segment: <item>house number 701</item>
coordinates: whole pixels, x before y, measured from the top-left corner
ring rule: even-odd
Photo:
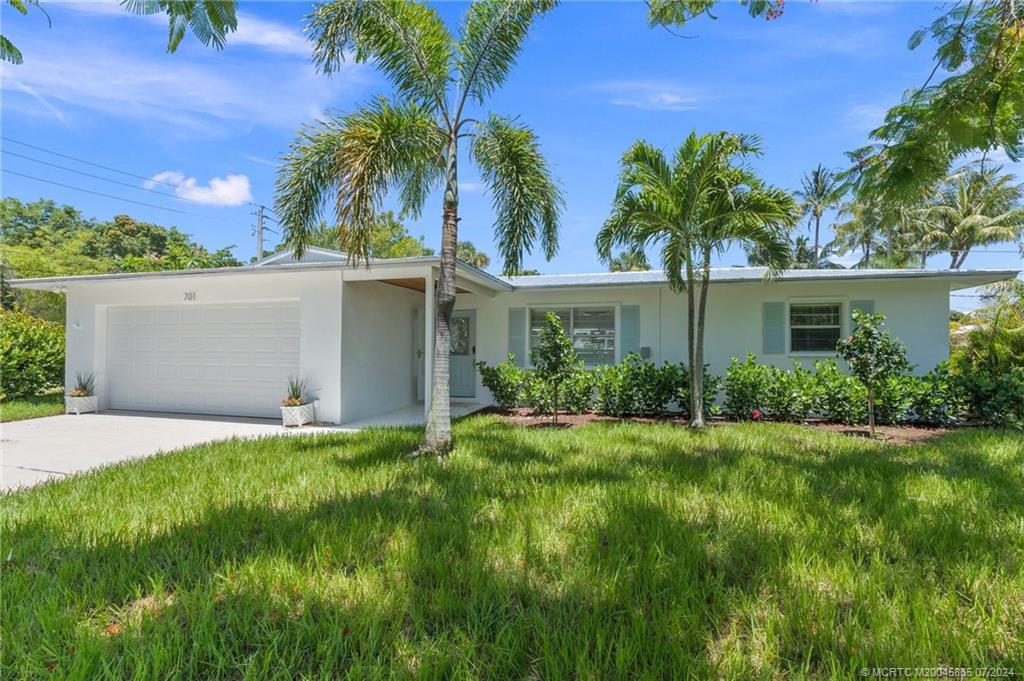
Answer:
[[[196,293],[193,291],[188,291],[184,292],[184,300],[187,301],[195,301],[196,299]]]

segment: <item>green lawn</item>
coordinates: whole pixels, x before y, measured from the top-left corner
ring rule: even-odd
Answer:
[[[851,678],[864,666],[1002,666],[1024,675],[1024,447],[1019,433],[967,429],[922,445],[896,448],[858,438],[769,424],[729,425],[694,434],[679,426],[595,423],[569,430],[513,428],[487,415],[456,424],[457,450],[447,462],[406,459],[419,433],[399,430],[215,444],[116,467],[7,496],[0,507],[3,542],[2,677],[145,678],[536,678]]]
[[[64,413],[64,399],[62,394],[49,394],[44,395],[11,399],[0,400],[0,422],[5,422],[49,416]]]

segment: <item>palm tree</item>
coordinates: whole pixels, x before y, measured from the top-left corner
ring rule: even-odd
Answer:
[[[859,249],[863,257],[853,266],[861,268],[870,267],[872,256],[885,246],[879,235],[883,230],[885,216],[880,201],[869,199],[849,202],[842,207],[840,213],[850,219],[833,226],[835,248],[842,255]]]
[[[189,29],[203,45],[222,49],[226,42],[226,34],[237,30],[236,0],[121,0],[121,4],[131,13],[141,15],[166,14],[169,22],[169,30],[167,52],[174,53]],[[23,60],[21,52],[7,37],[0,35],[0,60],[15,64],[21,64]],[[29,8],[34,7],[44,12],[38,0],[6,0],[7,4],[23,15],[28,14]]]
[[[612,257],[608,263],[610,272],[623,272],[646,271],[650,270],[650,264],[643,250],[641,249],[632,248],[622,252],[617,256]]]
[[[490,256],[482,251],[478,251],[471,241],[459,241],[456,250],[457,259],[462,261],[478,269],[483,270],[489,266],[490,262]]]
[[[813,262],[817,262],[820,256],[820,224],[822,216],[826,211],[839,205],[847,189],[838,173],[819,164],[815,169],[804,175],[801,181],[801,189],[794,193],[800,201],[803,214],[813,219],[814,231]]]
[[[760,140],[754,136],[730,134],[724,131],[700,136],[691,132],[669,162],[661,150],[642,140],[635,142],[621,158],[620,182],[610,215],[596,238],[598,255],[607,263],[614,248],[640,249],[660,245],[663,268],[672,291],[687,293],[688,328],[687,332],[691,398],[691,427],[703,427],[703,349],[706,306],[712,256],[723,252],[731,243],[758,244],[765,253],[771,275],[788,266],[790,259],[787,231],[800,218],[796,201],[785,191],[765,185],[745,161],[760,154]]]
[[[1013,183],[1015,177],[1010,174],[1001,174],[1001,167],[979,168],[966,167],[949,176],[939,190],[934,202],[924,213],[930,228],[923,233],[925,242],[950,253],[950,269],[960,269],[972,248],[1018,239],[1024,232],[1024,209],[1020,204],[1024,191],[1021,185]]]
[[[425,442],[419,451],[443,454],[452,448],[449,387],[450,325],[456,297],[455,276],[459,213],[458,174],[460,140],[468,140],[469,152],[493,198],[497,243],[505,272],[521,270],[523,256],[538,240],[548,259],[556,253],[558,217],[564,202],[533,132],[513,118],[487,113],[470,116],[469,108],[480,104],[504,82],[535,18],[554,7],[552,0],[488,0],[468,6],[456,39],[431,6],[412,2],[335,0],[316,7],[306,28],[314,43],[313,61],[327,75],[338,70],[349,54],[357,61],[373,61],[394,87],[397,101],[380,98],[346,115],[333,116],[306,127],[291,146],[278,177],[276,207],[287,240],[301,254],[322,209],[333,200],[340,247],[347,252],[353,265],[366,258],[369,232],[383,200],[393,189],[406,215],[418,216],[429,193],[443,185],[440,270],[435,292],[434,352]]]

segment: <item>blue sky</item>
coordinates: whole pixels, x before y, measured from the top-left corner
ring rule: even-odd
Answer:
[[[906,50],[909,33],[932,20],[938,10],[933,3],[821,2],[811,4],[789,1],[781,20],[751,20],[738,5],[720,4],[716,21],[701,19],[677,34],[648,28],[642,3],[565,3],[537,23],[506,86],[493,97],[487,110],[516,115],[535,129],[564,189],[567,202],[558,257],[547,263],[536,253],[526,263],[546,273],[600,271],[592,241],[609,209],[621,151],[640,137],[670,149],[690,131],[726,130],[761,134],[766,154],[755,163],[768,181],[793,190],[803,173],[818,163],[841,166],[846,151],[866,143],[866,134],[908,87],[922,83],[931,67],[931,49]],[[119,212],[181,228],[212,248],[236,243],[236,255],[246,259],[255,253],[250,202],[272,205],[276,161],[301,125],[329,111],[344,112],[389,88],[371,65],[351,65],[329,79],[314,72],[301,30],[310,3],[242,2],[238,29],[223,52],[203,47],[188,37],[176,54],[166,54],[166,23],[160,17],[132,17],[112,3],[44,3],[53,28],[38,10],[23,17],[3,3],[3,30],[24,52],[23,66],[2,65],[2,128],[6,137],[133,173],[136,177],[99,170],[4,140],[3,150],[126,182],[121,186],[4,153],[4,169],[118,197],[101,197],[4,173],[2,194],[27,200],[46,197],[78,206],[87,214],[104,220]],[[462,162],[462,238],[493,254],[490,203],[471,164]],[[439,195],[408,228],[436,248],[439,238]],[[967,261],[969,268],[1020,266],[1015,253],[975,253]],[[465,5],[447,2],[437,6],[444,20],[456,26]],[[129,203],[124,198],[189,212],[185,215]],[[741,251],[727,252],[720,264],[743,263]],[[929,265],[943,266],[947,259],[936,256]]]

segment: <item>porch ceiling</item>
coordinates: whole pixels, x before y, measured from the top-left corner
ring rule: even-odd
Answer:
[[[390,278],[386,279],[378,279],[379,282],[388,284],[421,292],[425,292],[426,288],[424,278]],[[471,292],[457,285],[456,292],[464,294]]]

